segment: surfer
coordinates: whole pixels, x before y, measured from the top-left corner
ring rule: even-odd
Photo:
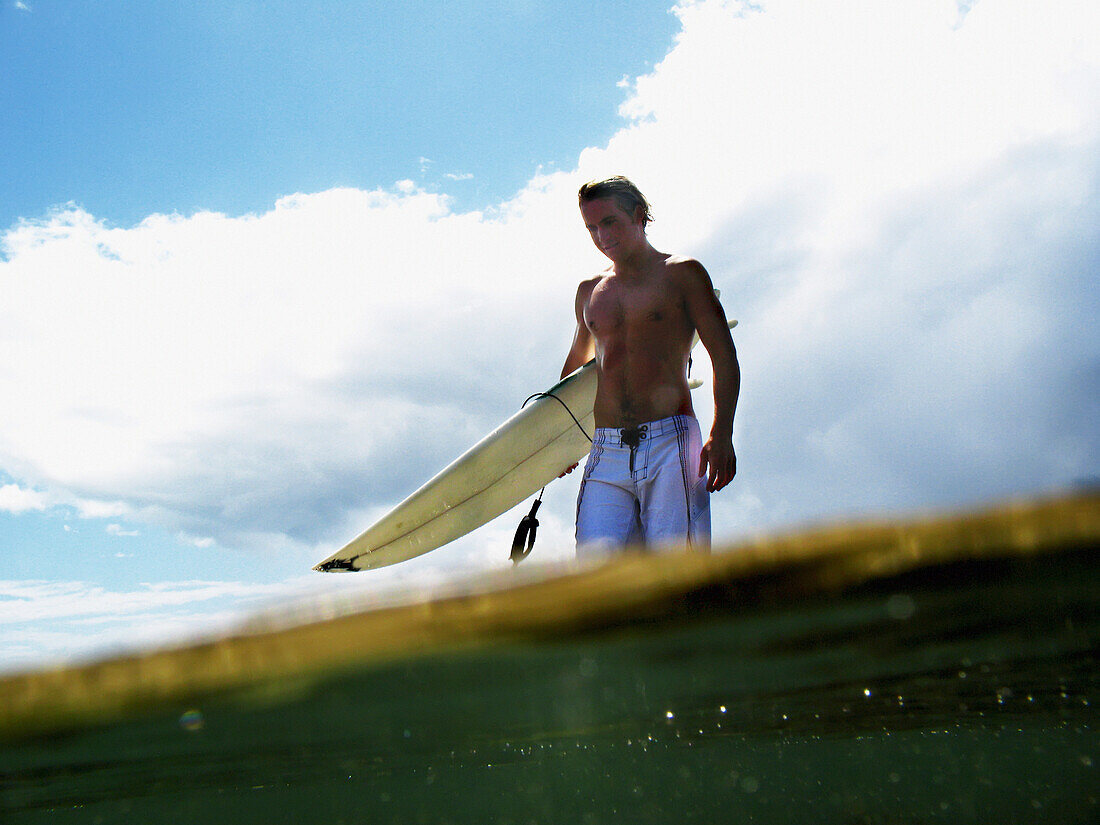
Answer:
[[[584,184],[579,191],[579,208],[594,245],[612,262],[604,272],[579,284],[575,301],[576,331],[562,371],[562,378],[595,357],[598,386],[594,409],[596,430],[578,494],[576,533],[578,557],[596,557],[629,545],[684,545],[709,550],[710,536],[709,494],[727,486],[737,472],[732,430],[740,383],[739,363],[723,310],[705,268],[694,259],[658,252],[648,241],[645,228],[652,219],[648,202],[631,180],[620,176]],[[691,402],[686,370],[696,329],[713,365],[715,417],[705,442]]]

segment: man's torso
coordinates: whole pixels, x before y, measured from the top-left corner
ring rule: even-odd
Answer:
[[[591,288],[584,303],[584,320],[595,341],[595,353],[599,376],[595,410],[596,425],[602,427],[627,427],[676,415],[693,415],[686,373],[693,331],[682,292],[675,278],[676,259],[662,255],[651,267],[628,278],[609,272],[586,283]]]

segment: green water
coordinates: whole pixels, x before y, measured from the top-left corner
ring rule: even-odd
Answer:
[[[212,697],[192,707],[168,707],[127,722],[5,744],[0,755],[0,823],[657,823],[1084,823],[1100,821],[1100,741],[1097,714],[1100,554],[1091,550],[1041,560],[959,565],[798,601],[771,593],[766,582],[736,590],[720,587],[695,593],[672,610],[585,632],[459,651],[345,673],[318,685],[288,683],[260,694]]]

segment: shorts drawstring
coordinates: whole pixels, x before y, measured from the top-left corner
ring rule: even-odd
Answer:
[[[629,447],[629,471],[633,475],[635,468],[635,461],[636,453],[641,441],[645,439],[648,427],[645,423],[639,426],[624,428],[620,428],[620,443]]]

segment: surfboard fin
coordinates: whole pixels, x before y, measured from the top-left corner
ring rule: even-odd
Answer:
[[[333,572],[342,570],[351,571],[357,570],[353,559],[331,559],[314,567],[314,570],[320,572]]]

